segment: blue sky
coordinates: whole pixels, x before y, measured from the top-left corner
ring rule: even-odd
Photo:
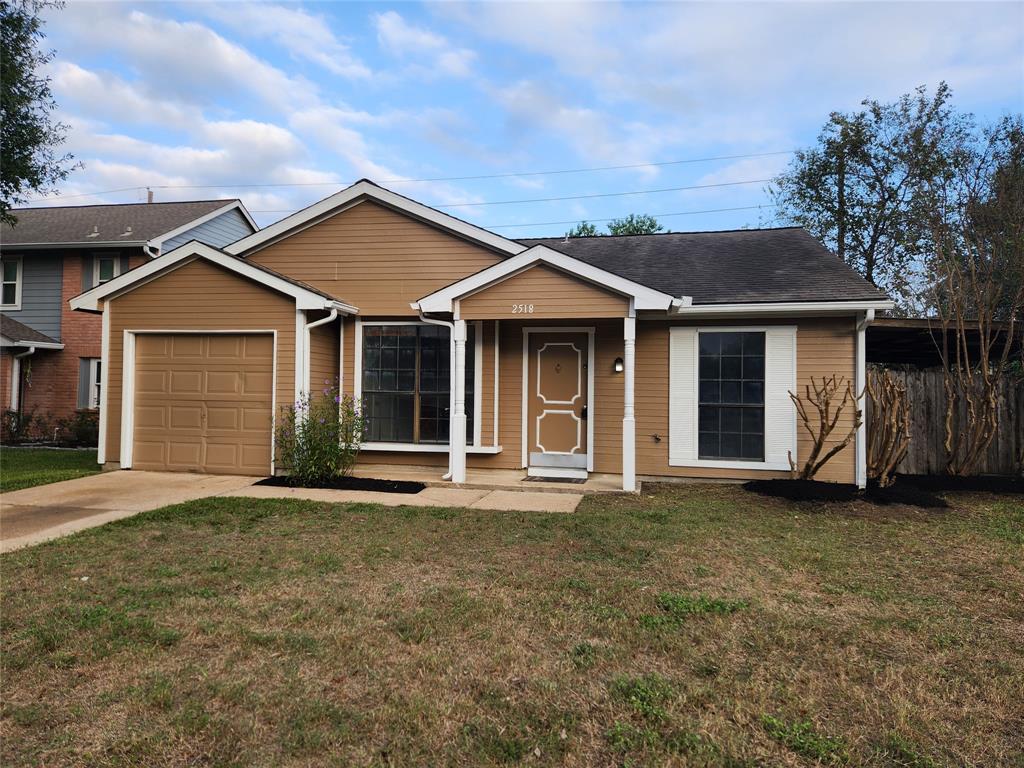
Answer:
[[[633,212],[664,214],[737,207],[741,210],[661,218],[672,230],[725,229],[771,222],[772,209],[746,208],[769,202],[762,182],[786,166],[788,154],[662,165],[645,164],[793,150],[811,143],[831,110],[853,110],[864,96],[888,101],[918,86],[950,82],[958,106],[988,120],[1024,109],[1024,3],[812,3],[586,4],[196,3],[71,3],[47,17],[48,42],[58,52],[49,69],[62,120],[71,126],[67,147],[84,163],[62,188],[65,204],[138,201],[152,185],[157,200],[240,196],[263,225],[365,176],[431,205],[513,237],[561,234],[569,227],[548,222],[607,219]],[[686,187],[706,188],[635,195],[492,205],[480,204]],[[535,175],[524,172],[636,165],[615,171]],[[136,188],[87,198],[76,196],[123,188]],[[501,174],[491,179],[431,179]]]

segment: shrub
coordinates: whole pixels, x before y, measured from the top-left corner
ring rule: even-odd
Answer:
[[[354,398],[340,395],[337,385],[327,381],[321,393],[313,397],[305,392],[295,404],[284,407],[275,432],[280,465],[288,471],[295,485],[313,486],[330,480],[339,475],[348,475],[355,464],[362,437],[362,419]]]
[[[57,419],[57,441],[61,444],[76,447],[95,447],[98,443],[98,411],[86,410],[78,410],[69,418],[63,418]]]

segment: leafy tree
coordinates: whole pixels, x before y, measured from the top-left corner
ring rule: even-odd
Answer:
[[[564,235],[566,238],[587,237],[597,236],[599,234],[596,227],[592,224],[586,221],[581,221]]]
[[[53,114],[56,107],[50,87],[50,78],[39,75],[41,68],[53,58],[53,52],[40,49],[44,36],[40,12],[47,7],[62,7],[62,3],[49,0],[3,0],[0,4],[0,27],[2,34],[0,41],[0,221],[13,224],[17,221],[10,208],[26,201],[25,193],[31,191],[40,194],[52,191],[57,183],[65,179],[72,168],[70,154],[60,154],[57,149],[64,141],[68,126],[55,120]]]
[[[652,216],[645,214],[630,214],[626,217],[612,220],[608,225],[609,233],[613,235],[629,235],[654,234],[663,231],[664,227]]]
[[[664,227],[652,216],[645,214],[630,214],[625,217],[613,220],[607,225],[608,233],[614,235],[653,234],[663,231]],[[566,238],[602,236],[595,225],[583,220],[565,234]]]
[[[977,137],[973,118],[951,107],[952,90],[943,81],[931,96],[923,86],[887,105],[870,99],[862,102],[863,109],[852,113],[833,112],[819,135],[816,146],[797,152],[788,169],[774,179],[769,189],[778,207],[779,220],[803,226],[865,277],[905,306],[913,304],[920,291],[921,268],[928,249],[927,205],[930,190],[945,183],[962,159],[964,147]]]

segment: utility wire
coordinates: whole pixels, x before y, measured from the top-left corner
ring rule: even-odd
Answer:
[[[604,223],[613,221],[620,217],[611,217],[609,218],[588,218],[571,220],[514,224],[478,225],[485,229],[490,229],[524,227],[533,227],[580,224],[583,220],[588,223]],[[773,208],[778,205],[768,204],[720,208],[669,213],[651,214],[654,218],[659,220],[664,218],[746,210]]]
[[[791,154],[796,150],[786,150],[757,153],[752,153],[619,165],[568,169],[561,169],[512,173],[423,178],[416,179],[400,178],[379,180],[381,184],[419,183],[432,182],[478,180],[572,174],[668,166]],[[69,199],[99,196],[129,191],[140,191],[146,189],[222,189],[298,187],[342,186],[342,182],[301,182],[283,183],[225,184],[191,185],[186,184],[152,185],[144,185],[107,190],[90,193],[82,193],[30,199],[28,202],[58,199]]]

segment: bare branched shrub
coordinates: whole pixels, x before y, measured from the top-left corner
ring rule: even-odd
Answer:
[[[998,392],[1013,366],[1024,309],[1024,128],[1019,119],[1006,121],[986,137],[986,141],[962,166],[958,176],[936,192],[931,222],[934,253],[931,262],[934,303],[943,330],[941,347],[946,405],[944,424],[948,474],[959,475],[975,474],[998,430]]]
[[[871,369],[867,373],[867,392],[871,405],[867,426],[867,473],[869,478],[877,480],[881,487],[891,486],[895,469],[907,454],[910,441],[910,409],[906,386],[888,371]]]
[[[862,411],[857,407],[858,400],[851,383],[842,376],[833,375],[829,377],[822,377],[819,383],[812,377],[802,397],[789,391],[789,396],[795,405],[800,421],[812,440],[812,448],[802,467],[798,470],[790,451],[789,460],[792,477],[804,480],[812,479],[825,464],[852,442],[862,422]],[[841,417],[850,408],[854,409],[853,425],[845,436],[825,453],[825,448]]]

